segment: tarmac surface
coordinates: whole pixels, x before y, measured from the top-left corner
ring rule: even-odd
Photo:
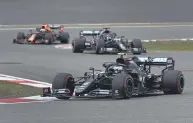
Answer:
[[[193,22],[193,18],[192,14],[193,8],[193,0],[118,0],[120,1],[114,0],[32,0],[0,0],[0,24],[28,24],[51,23],[124,23],[129,22],[133,23],[146,22]]]
[[[156,56],[160,57],[171,56],[176,60],[176,69],[182,70],[185,76],[186,80],[185,90],[183,95],[171,95],[167,96],[157,95],[153,95],[142,97],[135,97],[129,100],[122,100],[112,101],[111,99],[87,100],[79,99],[63,101],[55,101],[43,103],[20,104],[14,105],[0,105],[1,110],[0,113],[0,122],[3,123],[32,123],[36,122],[47,123],[60,123],[62,122],[67,123],[71,122],[76,123],[95,123],[99,122],[104,123],[114,123],[118,122],[123,123],[131,123],[135,122],[140,123],[175,123],[183,123],[187,122],[189,123],[193,122],[192,114],[193,102],[192,92],[193,86],[192,76],[193,68],[191,68],[193,60],[189,57],[193,55],[193,52],[152,52],[143,55],[150,56]],[[32,79],[50,82],[51,83],[57,72],[67,72],[72,73],[73,76],[81,76],[88,68],[90,66],[96,67],[100,69],[103,62],[108,61],[113,61],[119,56],[115,55],[97,55],[88,53],[80,54],[74,54],[69,50],[61,50],[53,48],[53,46],[33,45],[24,45],[12,44],[12,40],[16,35],[18,30],[16,31],[0,31],[1,42],[0,43],[0,62],[12,62],[12,64],[0,64],[0,73],[5,74]],[[115,31],[133,39],[135,36],[143,39],[164,38],[174,38],[178,37],[180,38],[187,37],[191,38],[191,32],[193,31],[191,27],[177,27],[157,28],[136,28],[112,29]],[[69,29],[65,31],[70,32],[72,40],[78,33],[79,29]],[[157,68],[154,72],[159,72]]]
[[[110,59],[114,59],[119,56],[109,56],[107,55],[103,56],[99,56],[92,54],[87,53],[85,54],[74,54],[69,50],[63,50],[55,49],[53,45],[49,46],[43,45],[26,45],[12,44],[12,40],[16,37],[18,31],[27,31],[25,30],[5,31],[1,30],[0,33],[1,40],[0,45],[0,62],[14,62],[11,64],[0,64],[0,71],[2,74],[6,74],[25,78],[30,79],[41,81],[45,81],[51,83],[54,77],[57,72],[62,72],[67,71],[75,75],[82,75],[87,70],[89,66],[101,67],[102,62],[107,61]],[[130,39],[136,38],[145,39],[164,39],[164,38],[168,39],[175,38],[173,39],[180,38],[192,38],[193,27],[164,27],[160,28],[156,27],[139,27],[135,28],[134,27],[130,28],[113,28],[112,31],[116,31],[118,35],[123,35]],[[72,41],[79,33],[80,29],[66,29],[66,31],[70,33],[71,39]],[[77,70],[77,66],[80,68]],[[88,30],[93,30],[92,28]]]

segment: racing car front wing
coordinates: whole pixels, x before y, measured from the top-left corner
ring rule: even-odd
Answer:
[[[33,42],[25,40],[26,39],[21,40],[13,39],[13,43],[20,44],[47,44],[48,42],[48,40],[37,40]]]
[[[108,98],[112,97],[112,90],[106,90],[98,89],[90,91],[89,93],[78,95],[69,96],[70,92],[68,89],[56,89],[52,91],[51,90],[50,88],[43,88],[43,95],[41,96],[46,97],[54,97],[59,98],[68,97],[83,98]],[[117,96],[118,99],[119,97],[119,95],[115,95]],[[120,97],[121,99],[121,96]]]
[[[146,49],[136,48],[132,48],[127,50],[121,51],[120,51],[116,48],[104,48],[100,49],[102,50],[106,53],[113,53],[126,52],[139,53],[146,53]]]

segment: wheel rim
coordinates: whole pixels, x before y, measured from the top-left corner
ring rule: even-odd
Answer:
[[[180,76],[180,80],[178,84],[180,90],[183,90],[184,88],[184,77],[182,76]]]
[[[72,83],[73,77],[72,76],[68,76],[66,80],[67,81],[66,88],[70,90],[70,95],[72,95],[74,90],[73,85],[73,81]]]
[[[133,89],[133,86],[132,79],[128,78],[125,82],[125,93],[127,97],[131,97]]]
[[[72,45],[72,51],[76,50],[74,49],[75,43],[76,42],[73,42]]]

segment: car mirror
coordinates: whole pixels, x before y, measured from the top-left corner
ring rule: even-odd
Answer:
[[[89,67],[89,70],[94,70],[94,68],[93,67]]]
[[[84,77],[87,77],[88,75],[88,73],[86,71],[84,74]]]

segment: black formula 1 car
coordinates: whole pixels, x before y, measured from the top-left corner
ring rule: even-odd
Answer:
[[[72,42],[72,51],[75,53],[82,53],[86,50],[89,51],[93,51],[97,54],[111,53],[128,52],[132,52],[133,54],[137,54],[146,53],[146,49],[144,48],[142,43],[140,39],[135,39],[131,41],[130,41],[123,36],[117,36],[117,34],[109,30],[109,28],[104,28],[104,29],[96,31],[97,30],[89,31],[85,31],[81,30],[79,36],[79,38],[74,39]]]
[[[59,99],[70,99],[74,93],[76,98],[85,97],[93,98],[100,97],[111,97],[115,99],[120,98],[124,99],[128,99],[132,97],[132,95],[139,95],[151,93],[159,91],[163,91],[165,95],[166,94],[181,94],[184,89],[185,80],[183,75],[181,71],[175,70],[174,71],[175,63],[174,59],[170,57],[166,58],[150,57],[135,57],[125,58],[122,56],[116,59],[116,62],[112,63],[112,62],[103,63],[103,67],[105,67],[105,71],[98,70],[90,67],[91,72],[85,72],[83,77],[74,78],[71,74],[67,73],[61,73],[57,74],[52,84],[52,92],[50,88],[43,88],[43,96],[50,96],[55,97]],[[164,68],[159,75],[155,74],[151,72],[151,67],[156,66],[163,66]]]
[[[45,24],[47,25],[42,25],[42,27],[40,28],[36,28],[36,31],[31,30],[26,34],[23,32],[18,32],[16,39],[13,39],[13,43],[22,44],[51,44],[57,41],[60,41],[60,43],[65,44],[69,43],[69,40],[70,36],[68,32],[64,32],[64,27],[62,25],[56,26],[58,25],[49,25]],[[57,30],[59,31],[56,31]]]

